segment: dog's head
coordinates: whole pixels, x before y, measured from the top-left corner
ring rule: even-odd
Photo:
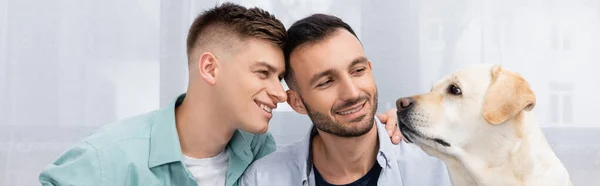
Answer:
[[[520,123],[520,113],[531,110],[535,107],[536,98],[526,81],[518,74],[507,70],[498,65],[478,65],[462,69],[444,78],[435,84],[429,93],[398,99],[396,103],[398,111],[399,126],[405,138],[421,147],[427,152],[434,150],[446,154],[453,154],[466,151],[470,148],[478,148],[486,145],[488,149],[503,138],[511,138],[516,131],[514,126]]]

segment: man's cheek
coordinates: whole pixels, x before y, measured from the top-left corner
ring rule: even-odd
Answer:
[[[328,104],[324,104],[327,102],[316,102],[318,103],[314,106],[316,110],[316,111],[320,112],[320,113],[329,115],[331,114],[332,106]]]

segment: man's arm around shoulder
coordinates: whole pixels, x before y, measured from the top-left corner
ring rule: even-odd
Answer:
[[[102,171],[96,148],[86,142],[81,142],[66,151],[65,153],[61,154],[55,162],[49,165],[43,170],[39,176],[40,183],[45,186],[64,185],[102,185]]]

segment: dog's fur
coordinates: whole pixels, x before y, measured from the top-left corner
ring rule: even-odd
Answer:
[[[532,112],[536,102],[536,98],[529,85],[519,74],[504,69],[499,65],[475,65],[458,71],[437,82],[429,93],[413,96],[409,98],[401,98],[397,100],[399,126],[406,140],[413,142],[420,147],[427,153],[440,159],[447,165],[452,184],[458,186],[468,186],[472,185],[487,186],[532,186],[571,185],[569,174],[548,144]],[[453,94],[452,84],[460,89],[461,94]],[[454,93],[459,92],[454,89]]]

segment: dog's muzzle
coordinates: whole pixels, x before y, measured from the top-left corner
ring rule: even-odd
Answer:
[[[429,138],[424,135],[410,126],[412,125],[407,121],[409,117],[409,113],[410,113],[414,106],[414,100],[409,97],[404,97],[406,98],[401,98],[396,101],[397,110],[398,124],[397,124],[404,138],[409,142],[414,143],[412,138],[419,137],[425,139],[431,140],[445,147],[450,147],[449,143],[441,139],[437,138]]]

